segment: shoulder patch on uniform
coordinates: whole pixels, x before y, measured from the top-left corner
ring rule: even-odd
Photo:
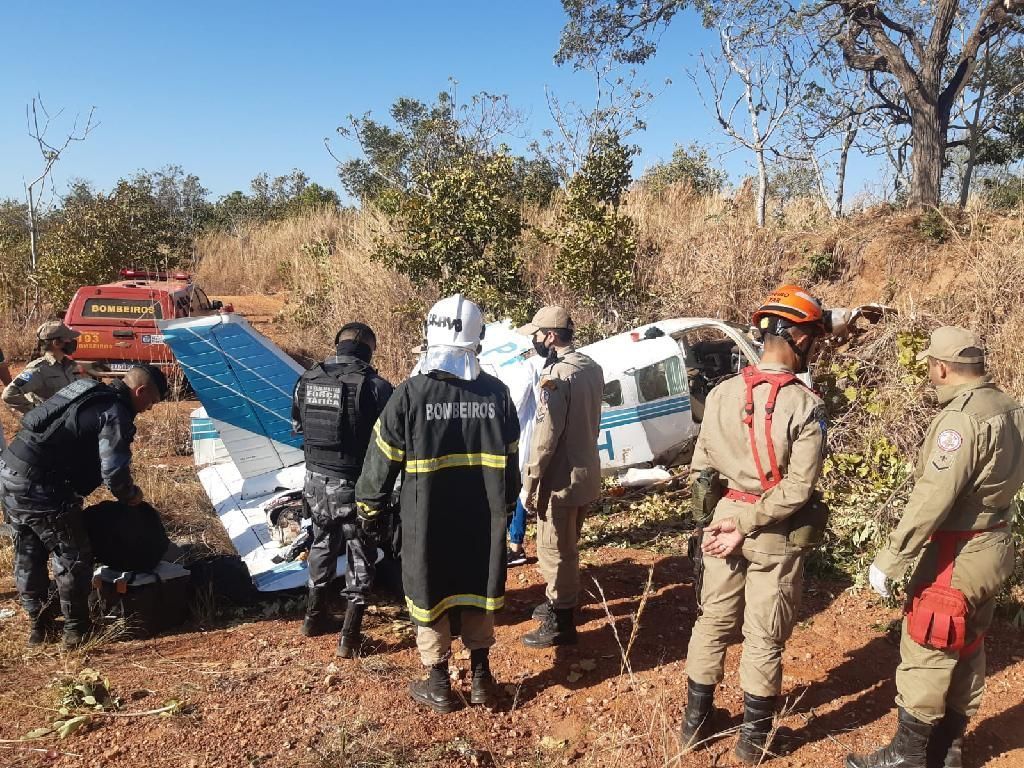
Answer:
[[[545,379],[540,382],[540,387],[544,390],[554,390],[558,388],[558,384],[556,379]]]
[[[31,381],[32,377],[32,371],[26,370],[19,374],[14,380],[14,383],[25,384]]]
[[[938,436],[936,440],[937,447],[942,451],[949,453],[955,452],[961,448],[963,444],[963,437],[957,430],[948,429],[941,432]]]

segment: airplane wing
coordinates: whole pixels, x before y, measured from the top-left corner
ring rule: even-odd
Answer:
[[[264,505],[283,492],[303,488],[304,462],[301,436],[292,434],[290,418],[291,395],[302,368],[238,315],[224,314],[219,316],[158,321],[164,338],[203,406],[192,414],[192,438],[199,479],[232,542],[261,592],[302,587],[308,579],[303,561],[274,563],[286,548],[272,537]],[[344,573],[345,557],[338,560],[338,574]]]

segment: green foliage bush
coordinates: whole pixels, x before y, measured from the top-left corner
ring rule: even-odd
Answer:
[[[636,293],[635,268],[638,239],[635,222],[620,210],[621,199],[629,184],[634,149],[624,146],[617,133],[609,132],[595,137],[590,150],[576,175],[569,181],[566,196],[557,219],[557,231],[549,238],[558,246],[554,261],[554,276],[585,304],[596,306],[614,306],[633,301]]]
[[[64,307],[80,286],[111,281],[122,267],[172,268],[178,264],[188,242],[169,214],[149,191],[141,186],[122,180],[110,194],[78,195],[64,204],[48,232],[39,268],[39,278],[47,296],[55,307]]]
[[[710,195],[719,193],[726,182],[727,177],[724,171],[714,166],[707,150],[695,143],[685,147],[677,144],[669,161],[657,164],[646,170],[640,182],[653,192],[660,192],[672,185],[681,184],[687,185],[699,195]]]
[[[11,311],[28,303],[28,298],[32,288],[29,278],[30,272],[30,250],[27,219],[27,205],[8,200],[0,202],[0,309]]]
[[[514,158],[503,148],[489,155],[464,154],[447,165],[417,174],[416,183],[423,193],[392,190],[383,191],[377,204],[391,219],[399,235],[378,239],[374,256],[418,283],[434,282],[443,295],[460,292],[472,297],[490,312],[522,321],[528,313],[528,304],[517,247],[523,227],[521,191]]]

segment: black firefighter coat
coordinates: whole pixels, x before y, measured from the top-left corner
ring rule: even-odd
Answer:
[[[376,424],[356,488],[358,512],[363,519],[377,516],[387,503],[399,473],[404,472],[400,493],[403,582],[409,614],[415,623],[428,626],[453,607],[467,607],[493,611],[503,608],[506,571],[506,525],[521,488],[518,454],[519,422],[507,387],[498,379],[483,372],[472,382],[437,373],[413,376],[397,388]]]

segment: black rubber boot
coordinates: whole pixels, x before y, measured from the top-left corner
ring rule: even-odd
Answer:
[[[31,627],[27,645],[33,646],[43,644],[54,627],[55,621],[61,612],[59,599],[55,591],[51,589],[47,598],[36,612],[29,611]]]
[[[772,756],[765,753],[766,744],[773,727],[776,702],[776,697],[762,697],[744,693],[744,717],[739,739],[735,749],[735,755],[745,763],[755,765],[766,760]]]
[[[347,606],[336,655],[342,658],[353,658],[358,652],[362,644],[361,625],[366,606],[349,602]]]
[[[544,621],[545,618],[552,609],[551,602],[545,601],[536,606],[531,614],[531,618],[538,621]]]
[[[866,755],[848,755],[845,763],[847,768],[930,768],[927,759],[928,742],[933,730],[932,726],[918,720],[901,708],[899,712],[897,730],[891,742],[876,752]]]
[[[934,727],[928,743],[927,754],[927,768],[962,768],[962,750],[963,738],[968,722],[967,716],[952,710],[947,710],[944,716]]]
[[[574,609],[570,608],[564,609],[552,608],[537,629],[523,636],[522,641],[526,646],[533,648],[544,648],[559,645],[574,644],[578,641],[574,617]]]
[[[301,634],[306,637],[314,637],[327,634],[331,631],[327,587],[309,587],[307,594],[307,601],[306,614],[301,629]]]
[[[450,680],[448,672],[448,664],[446,660],[431,667],[427,679],[415,681],[410,685],[409,691],[411,696],[415,701],[441,713],[451,713],[456,707],[456,701],[452,693]]]
[[[470,703],[474,705],[495,706],[497,702],[497,687],[489,667],[489,649],[476,649],[471,651],[471,672],[472,676],[471,685]]]
[[[62,640],[64,648],[68,650],[74,650],[80,647],[93,637],[94,633],[94,628],[89,621],[82,622],[70,621],[66,621]]]
[[[59,611],[59,605],[55,597],[44,605],[39,611],[29,614],[31,622],[31,627],[28,639],[28,645],[35,646],[45,643],[48,635],[53,628],[55,620]]]
[[[683,749],[687,749],[707,739],[710,734],[710,725],[713,708],[713,696],[716,688],[716,684],[701,684],[688,679],[687,702],[681,732],[681,745]]]

